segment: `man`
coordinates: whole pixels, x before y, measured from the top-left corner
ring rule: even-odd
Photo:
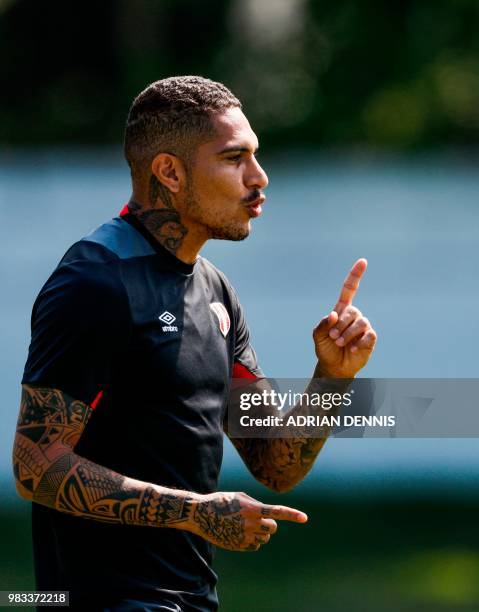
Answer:
[[[239,300],[224,275],[197,253],[208,239],[242,240],[248,236],[252,220],[260,215],[268,179],[255,158],[258,143],[237,99],[224,85],[199,77],[175,77],[152,83],[135,99],[129,113],[125,135],[125,155],[132,171],[133,195],[119,216],[71,246],[41,291],[33,307],[31,344],[23,378],[23,392],[14,451],[14,470],[19,494],[33,502],[33,533],[36,577],[38,590],[68,590],[75,610],[149,610],[206,611],[217,610],[216,577],[211,567],[212,545],[232,550],[256,550],[275,534],[278,519],[304,523],[308,517],[296,509],[262,504],[243,493],[216,492],[222,453],[223,431],[232,377],[245,378],[259,386],[262,377]],[[359,259],[348,276],[335,311],[323,319],[313,333],[318,362],[314,377],[352,377],[367,361],[377,338],[369,323],[351,303],[367,262]],[[255,477],[273,490],[284,491],[295,485],[308,471],[325,440],[322,439],[232,440]]]

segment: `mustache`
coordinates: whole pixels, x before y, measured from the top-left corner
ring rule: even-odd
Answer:
[[[242,199],[242,202],[246,203],[250,203],[254,201],[259,198],[262,194],[260,190],[259,189],[255,189],[245,198]]]

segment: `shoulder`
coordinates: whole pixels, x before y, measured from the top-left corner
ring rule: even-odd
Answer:
[[[121,267],[122,260],[150,255],[154,252],[150,244],[128,223],[121,218],[117,217],[99,226],[69,248],[48,280],[43,289],[65,287],[74,292],[88,290],[104,294],[121,293],[125,291],[122,280]]]
[[[229,303],[230,312],[233,316],[237,324],[242,320],[242,309],[237,292],[225,274],[207,259],[203,257],[201,257],[200,265],[202,266],[202,273],[206,276],[210,283],[216,284],[217,293],[223,296],[223,301],[227,306]]]
[[[208,278],[216,281],[225,287],[227,291],[232,293],[236,298],[236,293],[232,285],[229,280],[224,273],[211,262],[207,258],[200,256],[198,263],[201,268],[202,274]]]
[[[61,260],[60,264],[78,261],[88,261],[94,263],[105,263],[118,262],[122,260],[153,255],[155,251],[149,243],[132,225],[120,217],[117,217],[99,226],[70,247]]]
[[[71,262],[60,264],[52,274],[39,293],[33,306],[31,319],[32,329],[49,337],[53,334],[59,336],[74,333],[79,339],[83,333],[87,338],[97,332],[104,337],[111,330],[129,329],[131,319],[129,299],[119,274],[115,273],[107,264],[78,259]]]
[[[42,326],[61,325],[69,326],[72,321],[78,330],[91,328],[94,326],[115,326],[118,322],[122,324],[130,320],[130,310],[128,297],[119,275],[107,273],[104,265],[83,261],[76,261],[71,263],[61,265],[54,271],[41,290],[35,301],[32,312],[32,323]]]
[[[88,292],[117,293],[122,291],[123,284],[118,266],[118,258],[96,245],[92,246],[81,241],[71,246],[49,278],[40,292],[61,290],[76,293]]]
[[[71,246],[43,286],[39,293],[34,306],[34,312],[55,312],[76,313],[83,312],[85,317],[90,311],[101,312],[122,311],[128,309],[128,300],[126,290],[123,283],[118,257],[102,245],[82,240]]]
[[[121,260],[152,255],[156,253],[150,243],[128,222],[120,217],[117,217],[101,225],[86,236],[80,242],[85,243],[93,248],[95,246],[108,252],[111,256]]]

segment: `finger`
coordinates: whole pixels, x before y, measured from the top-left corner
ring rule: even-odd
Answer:
[[[308,518],[306,514],[298,510],[289,507],[277,505],[271,505],[263,504],[261,510],[262,516],[279,520],[283,520],[300,523],[304,523],[307,522]]]
[[[338,319],[338,313],[333,310],[330,314],[322,319],[313,331],[313,337],[316,341],[323,337],[326,338],[328,335],[331,328],[337,323]]]
[[[361,278],[367,267],[367,259],[361,258],[354,263],[343,284],[339,298],[334,308],[335,311],[341,314],[345,307],[351,304],[357,292]]]
[[[351,352],[355,353],[359,350],[366,350],[370,352],[374,350],[377,339],[377,333],[372,329],[367,332],[361,337],[353,343],[352,343],[350,348]]]
[[[331,328],[329,332],[329,336],[333,339],[337,339],[352,322],[356,319],[362,316],[362,314],[356,307],[352,306],[347,306],[344,310],[339,317],[337,323]]]
[[[278,528],[277,524],[275,520],[266,518],[262,518],[261,520],[260,518],[260,527],[262,531],[266,533],[275,534]]]
[[[336,341],[337,345],[342,347],[346,346],[353,340],[365,334],[370,327],[369,321],[365,318],[361,318],[354,321],[342,334]]]
[[[263,545],[269,542],[271,537],[271,534],[259,533],[255,533],[255,544]]]

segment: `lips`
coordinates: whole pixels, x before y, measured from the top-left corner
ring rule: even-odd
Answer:
[[[261,215],[262,211],[262,205],[266,199],[264,195],[262,195],[249,203],[248,202],[247,208],[251,217],[253,218],[258,217]]]

